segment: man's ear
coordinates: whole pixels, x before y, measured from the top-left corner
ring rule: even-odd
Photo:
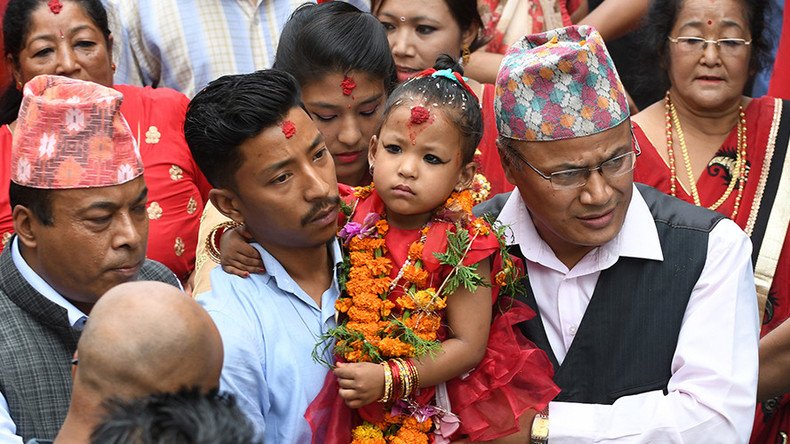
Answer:
[[[12,211],[12,215],[14,230],[19,240],[26,248],[33,249],[37,247],[37,231],[43,227],[43,223],[37,219],[30,209],[21,205],[16,205]]]
[[[507,150],[498,139],[496,143],[500,159],[506,178],[511,184],[516,184],[512,169],[514,166],[511,160],[511,155],[507,153]]]
[[[239,209],[240,205],[240,202],[236,193],[228,189],[220,188],[214,188],[209,191],[209,199],[216,209],[221,213],[234,221],[242,224],[244,223],[244,219]]]

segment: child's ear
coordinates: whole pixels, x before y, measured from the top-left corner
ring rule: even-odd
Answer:
[[[456,191],[460,191],[464,189],[469,188],[473,182],[476,171],[477,164],[473,161],[468,163],[462,167],[458,180],[454,189]]]
[[[373,135],[370,140],[369,144],[368,155],[368,162],[371,169],[372,169],[375,163],[375,157],[378,145],[378,139],[376,135]]]

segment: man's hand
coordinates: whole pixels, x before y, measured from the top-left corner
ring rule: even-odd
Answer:
[[[366,363],[337,363],[334,373],[338,380],[339,388],[339,394],[344,400],[347,406],[351,408],[359,408],[377,401],[383,397],[384,393],[384,369],[380,364]]]

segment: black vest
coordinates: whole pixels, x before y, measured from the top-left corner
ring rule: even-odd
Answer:
[[[609,269],[602,271],[591,299],[562,365],[558,365],[550,345],[530,285],[520,298],[537,312],[538,316],[521,324],[522,332],[547,353],[555,368],[555,382],[562,390],[555,400],[569,402],[611,404],[620,397],[666,388],[671,375],[671,365],[682,321],[690,295],[705,265],[709,233],[724,216],[686,203],[643,185],[636,185],[649,207],[656,225],[664,259],[660,261],[622,257]],[[498,213],[504,203],[503,198],[475,210]],[[513,246],[511,252],[523,258],[518,246]]]
[[[30,286],[13,263],[11,255],[11,239],[0,257],[0,345],[0,391],[8,402],[10,415],[16,426],[18,435],[27,440],[34,438],[45,439],[54,439],[67,414],[71,393],[71,361],[81,333],[70,326],[66,310],[47,299]],[[173,273],[163,265],[147,259],[135,280],[154,280],[178,286],[178,282]]]

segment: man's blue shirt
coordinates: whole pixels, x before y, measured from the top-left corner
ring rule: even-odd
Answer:
[[[339,294],[335,265],[342,261],[342,255],[336,240],[327,245],[331,251],[332,284],[321,296],[321,307],[293,280],[279,262],[257,243],[251,244],[260,252],[266,272],[243,278],[228,274],[217,266],[211,273],[212,291],[199,295],[198,299],[212,317],[222,337],[224,349],[224,363],[221,378],[221,390],[230,392],[235,395],[241,408],[269,443],[298,443],[311,441],[311,430],[303,415],[323,385],[328,369],[313,360],[311,355],[320,337],[335,325],[335,302]],[[331,359],[331,347],[327,347],[324,359]],[[310,263],[306,260],[304,266],[309,267]]]

